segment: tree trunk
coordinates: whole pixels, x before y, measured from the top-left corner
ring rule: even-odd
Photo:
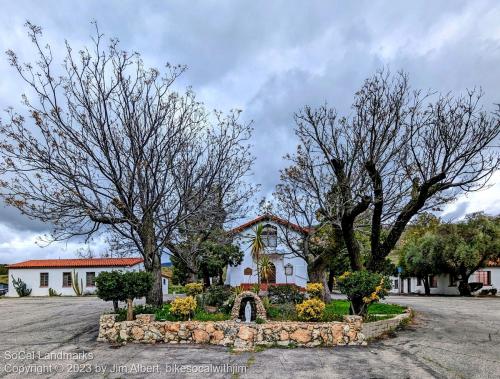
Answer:
[[[361,261],[361,256],[359,244],[355,238],[354,233],[354,229],[352,224],[345,223],[342,220],[342,233],[346,248],[348,252],[349,256],[351,269],[354,271],[360,271],[363,267]]]
[[[117,313],[118,313],[119,308],[118,305],[118,300],[113,300],[113,304],[114,312]]]
[[[331,293],[333,291],[334,279],[334,270],[330,269],[328,279],[328,288]]]
[[[462,296],[472,296],[472,294],[470,286],[468,282],[468,278],[464,279],[466,280],[461,279],[459,282],[458,289],[461,297]]]
[[[221,270],[223,269],[219,270],[219,285],[224,285],[223,274],[223,270]]]
[[[429,278],[428,276],[424,276],[422,280],[423,280],[424,285],[425,295],[428,296],[430,295],[430,289]]]
[[[153,285],[146,297],[146,303],[153,306],[161,307],[163,304],[162,281],[161,270],[161,253],[156,246],[156,237],[154,225],[153,214],[149,215],[145,215],[143,219],[143,224],[140,229],[141,237],[141,241],[143,246],[144,262],[144,266],[145,270],[151,273],[153,277]]]
[[[463,265],[462,265],[459,270],[460,278],[458,288],[461,297],[462,296],[472,296],[472,292],[469,283],[468,283],[470,275],[467,275],[467,271]]]
[[[205,288],[206,288],[210,287],[211,283],[210,282],[210,277],[209,273],[205,270],[203,270],[203,279]]]
[[[127,299],[127,321],[133,321],[134,317],[133,310],[133,299]]]
[[[146,303],[154,306],[161,307],[163,304],[162,279],[161,272],[161,263],[160,258],[158,254],[154,254],[153,258],[153,262],[147,264],[145,259],[145,267],[146,271],[151,272],[153,277],[153,285],[146,297]]]
[[[364,318],[366,317],[368,309],[367,304],[364,302],[362,297],[353,297],[350,301],[351,305],[350,310],[350,314],[352,315],[356,315],[361,316]]]
[[[317,264],[313,264],[314,267],[312,269],[309,274],[309,276],[310,282],[317,283],[322,283],[323,285],[323,301],[328,304],[331,300],[331,294],[328,287],[328,283],[326,279],[324,266],[325,265],[316,263]]]

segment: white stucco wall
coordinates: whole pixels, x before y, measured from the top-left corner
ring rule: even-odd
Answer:
[[[69,272],[73,273],[73,268],[67,268],[16,268],[9,268],[9,290],[6,296],[11,297],[19,297],[16,292],[12,283],[12,275],[16,279],[21,278],[27,285],[27,287],[32,289],[31,296],[48,296],[49,288],[53,288],[56,292],[66,296],[76,296],[72,287],[63,287],[63,272]],[[81,280],[83,280],[83,293],[94,293],[97,287],[86,287],[86,272],[95,272],[96,277],[101,271],[111,271],[115,270],[130,271],[138,271],[143,269],[143,264],[141,263],[130,267],[94,267],[74,268],[75,271],[78,275],[78,280],[81,286]],[[49,280],[48,287],[40,287],[40,273],[49,273]]]
[[[447,274],[437,276],[437,287],[431,287],[430,290],[431,294],[450,295],[459,295],[458,286],[458,282],[456,282],[454,286],[449,286],[449,275]],[[417,278],[410,278],[410,291],[408,291],[408,279],[400,279],[400,285],[403,284],[401,289],[392,288],[390,292],[395,294],[400,293],[411,293],[424,294],[425,290],[422,282],[420,286],[417,285]],[[481,269],[484,271],[491,271],[491,286],[483,286],[483,289],[495,288],[500,290],[500,267],[489,267]],[[474,282],[475,280],[474,273],[469,277],[469,282]],[[393,284],[397,277],[391,277]]]
[[[167,294],[168,294],[169,283],[169,279],[166,277],[162,276],[162,291],[164,295]]]
[[[276,283],[283,284],[281,283],[295,284],[301,287],[305,287],[308,281],[307,264],[305,260],[299,257],[292,255],[289,249],[284,243],[280,242],[280,236],[278,235],[278,244],[276,250],[277,254],[268,254],[269,258],[276,268]],[[258,282],[257,267],[252,257],[249,238],[252,234],[252,228],[247,228],[238,234],[235,238],[234,243],[238,245],[245,255],[241,264],[235,267],[229,266],[227,270],[225,285],[237,286],[248,283],[253,284]],[[285,274],[284,266],[290,263],[293,267],[293,275],[288,277]],[[252,268],[253,276],[248,276],[244,275],[244,269],[248,267]],[[281,232],[277,224],[273,222],[263,221],[262,223],[277,226],[277,230],[278,234]]]

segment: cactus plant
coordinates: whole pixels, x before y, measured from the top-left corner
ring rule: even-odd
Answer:
[[[15,279],[11,274],[13,285],[18,295],[21,297],[29,296],[31,294],[32,290],[33,289],[28,288],[25,282],[20,279],[22,278]]]
[[[72,287],[77,297],[78,296],[83,296],[83,279],[81,279],[81,283],[78,283],[78,273],[75,272],[75,270],[73,270],[72,277]]]
[[[49,288],[49,296],[52,297],[57,296],[61,296],[61,293],[59,293],[55,290],[51,288]]]

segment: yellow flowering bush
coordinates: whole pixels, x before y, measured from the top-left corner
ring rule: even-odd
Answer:
[[[381,293],[385,293],[384,282],[384,278],[382,277],[378,286],[376,286],[375,290],[368,296],[363,297],[363,299],[364,303],[369,304],[373,302],[377,302],[380,298]]]
[[[177,298],[172,301],[170,309],[170,313],[181,318],[185,319],[190,317],[194,312],[196,308],[197,304],[196,299],[192,296],[188,296],[183,298]]]
[[[325,303],[317,298],[311,298],[313,299],[306,300],[300,304],[296,304],[296,309],[299,319],[307,321],[317,321],[321,319],[323,315],[325,308]]]
[[[351,304],[351,313],[365,317],[367,315],[368,307],[370,304],[378,301],[386,296],[391,287],[390,282],[383,274],[370,272],[365,270],[359,270],[361,271],[347,272],[338,277],[336,282],[340,292],[346,295]]]
[[[202,293],[203,291],[203,284],[201,283],[196,282],[192,283],[189,283],[185,285],[186,294],[190,296],[195,296]]]
[[[322,298],[323,290],[324,288],[322,283],[308,283],[306,286],[306,290],[310,297],[311,298]]]

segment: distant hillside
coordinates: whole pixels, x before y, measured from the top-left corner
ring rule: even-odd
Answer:
[[[8,275],[8,269],[6,264],[0,264],[0,276],[3,275]]]
[[[8,284],[8,275],[0,275],[0,283],[3,284]]]

